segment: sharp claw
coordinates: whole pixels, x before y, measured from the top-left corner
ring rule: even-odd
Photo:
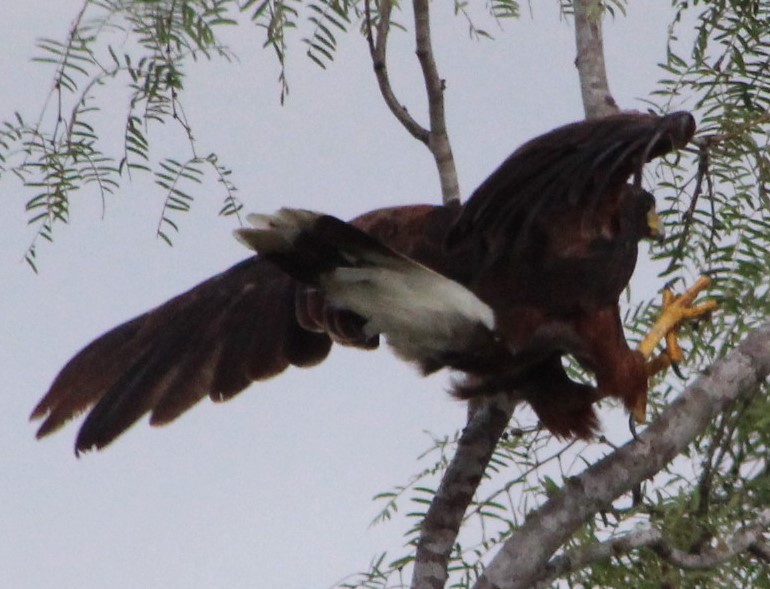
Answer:
[[[666,349],[666,353],[670,359],[672,365],[680,363],[684,360],[684,355],[678,340],[678,325],[665,335]]]
[[[672,370],[677,377],[682,380],[686,380],[686,377],[681,370],[680,365],[678,362],[672,362],[671,366]]]
[[[629,421],[628,423],[630,432],[635,441],[640,439],[639,438],[636,427],[636,421],[633,415],[629,415]]]

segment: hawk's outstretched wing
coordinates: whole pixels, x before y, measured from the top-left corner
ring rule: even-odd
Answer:
[[[290,365],[311,366],[326,358],[332,342],[327,334],[308,331],[298,324],[294,306],[297,284],[270,262],[251,257],[156,308],[110,331],[81,350],[59,373],[48,392],[35,408],[31,417],[45,418],[37,433],[39,437],[52,433],[68,420],[93,406],[80,431],[76,445],[78,450],[104,446],[147,412],[151,412],[151,423],[156,424],[168,423],[208,394],[215,401],[227,400],[254,381],[269,378],[281,372]]]

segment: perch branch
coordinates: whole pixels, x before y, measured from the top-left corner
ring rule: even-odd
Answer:
[[[523,526],[513,533],[493,559],[476,584],[475,589],[519,589],[528,587],[543,577],[545,565],[557,549],[586,521],[599,511],[609,508],[613,500],[657,473],[692,442],[720,412],[740,397],[756,389],[770,375],[770,322],[752,331],[735,349],[714,364],[662,412],[659,417],[641,435],[566,483],[561,491],[528,516]]]
[[[512,395],[501,394],[484,402],[472,415],[459,440],[457,450],[445,473],[423,521],[415,558],[415,565],[411,589],[442,589],[446,583],[449,558],[464,516],[498,442],[510,419],[517,402]]]

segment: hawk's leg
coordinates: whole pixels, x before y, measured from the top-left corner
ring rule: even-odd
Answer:
[[[706,276],[701,276],[693,286],[677,297],[667,288],[663,293],[663,302],[661,315],[648,333],[639,344],[638,350],[647,361],[647,373],[651,376],[671,366],[675,366],[683,360],[683,353],[678,341],[678,329],[683,322],[707,315],[717,307],[716,301],[710,301],[697,305],[693,304],[698,295],[710,285],[710,279]],[[646,396],[630,411],[637,423],[643,423],[646,418]],[[665,351],[658,355],[653,357],[655,349],[659,343],[664,340],[666,345]]]

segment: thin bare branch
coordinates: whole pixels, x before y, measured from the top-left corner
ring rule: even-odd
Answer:
[[[517,402],[512,395],[502,394],[487,400],[473,413],[458,443],[457,451],[445,473],[424,519],[417,548],[411,589],[442,589],[448,577],[448,561],[466,510],[480,482],[494,450],[510,419]]]
[[[390,26],[390,20],[392,9],[392,0],[380,0],[378,20],[376,27],[376,39],[373,32],[374,26],[371,13],[371,0],[365,0],[364,6],[366,34],[375,74],[381,93],[386,104],[396,118],[406,129],[411,135],[426,145],[429,146],[429,131],[420,125],[409,113],[407,109],[396,97],[390,82],[387,66],[387,43]]]
[[[602,33],[602,20],[603,12],[600,0],[573,0],[577,55],[575,63],[579,75],[582,98],[586,118],[598,118],[619,112],[619,108],[611,94],[607,78],[604,56],[604,51]]]
[[[537,511],[530,514],[524,524],[508,539],[475,585],[476,589],[512,589],[528,587],[544,576],[544,567],[556,550],[589,518],[601,510],[609,508],[615,499],[658,472],[703,432],[716,415],[737,399],[755,390],[770,374],[770,322],[751,332],[735,349],[716,362],[661,413],[659,417],[641,435],[566,483],[562,491],[550,499]]]
[[[698,150],[698,162],[697,171],[695,177],[695,187],[690,201],[690,205],[680,221],[683,225],[682,233],[677,244],[674,249],[668,266],[664,272],[665,274],[675,269],[677,263],[681,261],[684,256],[687,240],[690,234],[691,225],[697,206],[699,199],[703,192],[704,180],[707,187],[707,195],[709,199],[713,198],[712,184],[710,178],[710,143],[708,138],[702,139],[696,143]]]
[[[445,81],[440,78],[432,51],[428,0],[413,0],[413,5],[415,22],[416,52],[422,69],[428,97],[430,125],[429,146],[438,167],[441,185],[443,202],[447,203],[460,200],[460,194],[458,180],[452,152],[446,127],[444,104]]]
[[[770,112],[765,112],[738,124],[732,125],[727,132],[709,135],[705,135],[693,138],[692,143],[699,148],[708,148],[744,136],[748,133],[761,128],[761,126],[770,122]]]

